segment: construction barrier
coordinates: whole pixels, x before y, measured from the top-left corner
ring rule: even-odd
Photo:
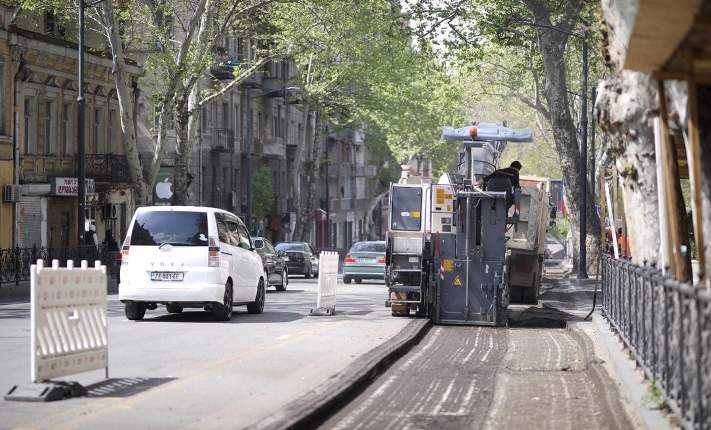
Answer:
[[[311,315],[335,315],[337,276],[339,257],[338,252],[321,251],[319,258],[319,266],[317,308],[311,310]]]
[[[101,265],[100,261],[96,261],[94,268],[89,269],[86,261],[81,261],[81,268],[73,268],[73,261],[67,261],[67,268],[60,268],[58,260],[53,260],[51,268],[45,268],[42,260],[38,260],[36,265],[31,265],[31,378],[33,382],[41,382],[55,378],[103,368],[108,369],[107,291],[107,277],[106,266]]]

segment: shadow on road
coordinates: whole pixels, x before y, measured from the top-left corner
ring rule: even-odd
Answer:
[[[118,398],[125,397],[129,397],[140,393],[157,386],[173,381],[178,378],[154,378],[137,377],[133,378],[112,378],[87,386],[88,396],[95,398],[114,397]]]
[[[154,322],[195,323],[235,324],[252,323],[274,323],[291,322],[306,317],[306,315],[294,312],[266,311],[262,314],[254,315],[243,312],[234,311],[233,318],[229,321],[216,321],[210,312],[202,310],[196,310],[194,311],[185,311],[179,314],[162,314],[153,316],[148,314],[141,322],[149,323]]]

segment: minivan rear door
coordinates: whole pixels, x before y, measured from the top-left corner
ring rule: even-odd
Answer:
[[[204,282],[204,269],[207,265],[208,253],[208,218],[206,212],[196,211],[179,211],[166,208],[165,210],[137,210],[130,234],[130,246],[128,256],[128,270],[122,277],[128,276],[128,283],[147,284],[159,287],[191,282]]]

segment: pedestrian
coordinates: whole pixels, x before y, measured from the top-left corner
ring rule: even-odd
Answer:
[[[514,197],[517,189],[520,189],[519,173],[523,165],[517,160],[511,163],[509,167],[497,170],[485,177],[483,181],[485,189],[491,191],[505,191],[507,194],[507,211],[514,203]],[[508,179],[508,183],[503,182]]]
[[[110,230],[106,230],[106,234],[103,243],[102,243],[106,250],[110,252],[114,252],[118,251],[118,246],[117,242],[113,236],[111,230],[109,229]]]
[[[98,248],[98,240],[96,234],[96,226],[92,223],[91,223],[88,230],[84,232],[83,241],[84,246],[93,246],[94,248]]]

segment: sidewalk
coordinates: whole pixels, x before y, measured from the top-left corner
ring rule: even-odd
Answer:
[[[571,329],[578,330],[588,337],[592,343],[594,355],[615,383],[624,401],[622,402],[637,428],[654,430],[675,428],[667,415],[660,411],[649,393],[650,385],[629,355],[600,312],[601,292],[598,284],[596,310],[589,320],[582,320],[591,312],[596,283],[594,275],[590,280],[578,281],[566,265],[547,267],[541,298],[541,307],[546,308],[553,308],[566,314]]]

